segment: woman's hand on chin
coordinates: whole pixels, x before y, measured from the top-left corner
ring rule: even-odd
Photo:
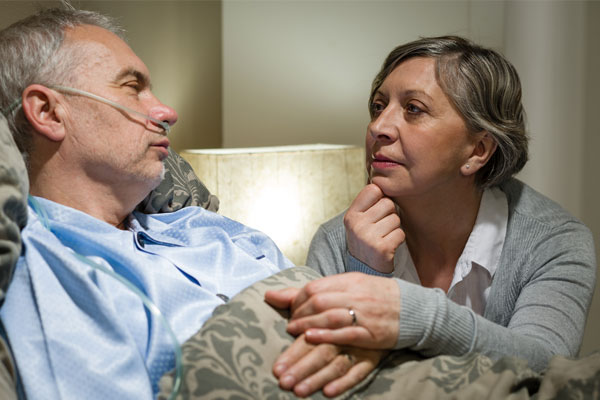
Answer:
[[[382,273],[391,273],[394,269],[393,261],[395,252],[405,239],[405,235],[400,226],[400,218],[396,212],[395,205],[391,199],[387,198],[379,187],[374,184],[368,184],[359,193],[350,206],[344,217],[344,223],[346,230],[346,240],[350,254],[372,268]]]

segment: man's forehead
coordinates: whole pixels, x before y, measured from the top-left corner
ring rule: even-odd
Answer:
[[[118,64],[118,71],[114,71],[115,74],[119,74],[123,71],[137,71],[144,76],[149,77],[149,73],[146,66],[126,43],[119,37],[113,33],[101,27],[90,25],[81,25],[65,31],[65,45],[74,45],[78,48],[87,52],[90,58],[86,57],[92,64],[96,64],[100,59],[111,60]],[[107,67],[110,65],[102,63]]]

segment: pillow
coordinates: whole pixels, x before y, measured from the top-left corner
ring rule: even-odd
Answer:
[[[154,213],[159,213],[172,212],[188,206],[199,206],[215,212],[218,211],[219,201],[217,197],[211,194],[204,184],[198,179],[189,163],[169,147],[169,156],[164,160],[165,170],[165,174],[163,179],[159,185],[140,203],[136,209],[141,212],[149,214]]]
[[[20,231],[25,226],[27,219],[27,206],[26,202],[29,184],[26,168],[22,157],[14,141],[4,117],[0,114],[0,305],[4,298],[5,292],[10,282],[14,268],[21,251]],[[4,340],[5,336],[3,329],[0,323],[0,399],[18,399],[15,390],[16,372],[9,348]]]
[[[14,141],[4,117],[0,114],[0,303],[3,298],[11,278],[14,267],[21,252],[20,230],[25,226],[27,219],[27,207],[26,202],[29,186],[27,171],[22,157]]]

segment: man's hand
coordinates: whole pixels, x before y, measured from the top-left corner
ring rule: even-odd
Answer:
[[[384,273],[391,273],[394,268],[393,262],[395,251],[405,239],[404,231],[400,227],[400,219],[397,213],[393,201],[385,196],[379,187],[373,184],[369,184],[363,188],[351,204],[344,217],[344,223],[346,230],[346,240],[350,254],[377,271]]]
[[[314,345],[306,342],[304,335],[300,335],[293,344],[280,355],[273,366],[273,373],[279,380],[280,388],[287,390],[293,390],[298,397],[305,397],[321,389],[327,397],[335,397],[353,387],[365,378],[377,365],[387,352],[379,350],[367,350],[352,348],[346,348],[329,344]]]
[[[268,291],[265,296],[266,301],[274,307],[291,309],[291,319],[286,330],[293,335],[305,334],[306,341],[312,343],[326,343],[370,349],[392,349],[397,340],[400,309],[400,297],[399,288],[394,279],[372,276],[353,272],[330,276],[310,282],[301,289],[289,288],[277,291]],[[349,311],[353,311],[356,322]]]

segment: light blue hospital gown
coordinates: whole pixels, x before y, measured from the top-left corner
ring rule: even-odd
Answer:
[[[143,291],[161,310],[181,343],[195,333],[223,301],[217,294],[231,297],[249,285],[292,265],[265,234],[201,208],[188,207],[174,213],[149,215],[134,213],[129,217],[130,230],[123,231],[81,212],[38,197],[42,208],[47,212],[52,232],[48,231],[30,207],[28,224],[22,234],[25,252],[19,261],[0,316],[6,328],[28,399],[150,399],[155,395],[160,375],[175,367],[172,341],[158,319],[147,311],[139,297],[114,278],[85,264],[73,254],[73,250],[121,274]]]

